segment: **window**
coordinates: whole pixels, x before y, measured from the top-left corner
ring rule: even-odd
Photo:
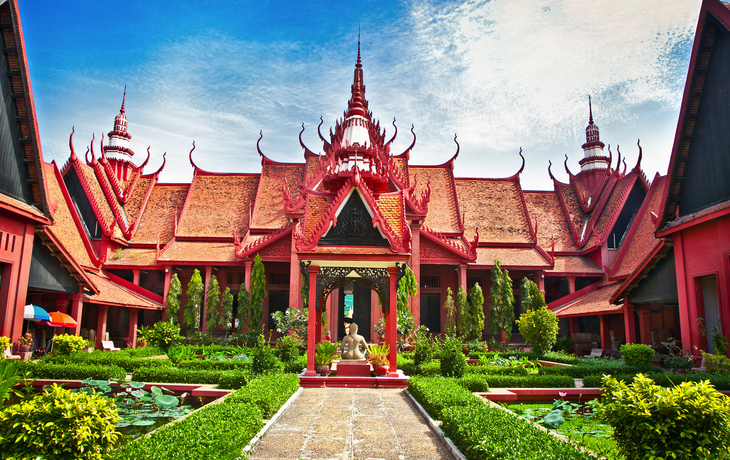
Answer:
[[[229,272],[227,275],[227,283],[228,285],[232,285],[237,287],[244,283],[245,277],[245,273],[243,272]]]
[[[436,275],[425,275],[421,277],[421,288],[440,288],[441,286],[440,280],[440,276]]]
[[[289,277],[287,273],[269,273],[269,285],[274,286],[284,286],[289,285]]]
[[[421,294],[420,317],[420,325],[427,327],[431,333],[441,333],[441,315],[440,294],[436,293],[428,293],[426,294]]]
[[[483,278],[481,277],[467,277],[467,290],[471,290],[476,283],[479,283],[480,287],[484,288],[483,282]]]

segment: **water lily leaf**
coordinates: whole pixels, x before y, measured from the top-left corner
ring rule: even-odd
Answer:
[[[154,386],[152,387],[151,388],[151,392],[156,396],[160,396],[163,394],[161,389],[159,387],[155,386]]]
[[[168,389],[164,387],[161,387],[161,388],[164,392],[173,393],[173,391]]]
[[[140,401],[146,402],[149,402],[153,400],[152,396],[146,395],[142,397],[141,396]]]
[[[133,426],[149,426],[154,424],[157,422],[154,420],[145,419],[143,420],[139,420],[132,423]]]
[[[133,423],[126,421],[122,421],[117,424],[117,426],[120,428],[122,428],[130,426]]]
[[[155,404],[159,407],[163,409],[169,408],[177,406],[179,402],[177,398],[173,396],[169,395],[163,395],[155,397]]]
[[[112,388],[108,385],[104,384],[106,385],[101,385],[99,386],[99,390],[103,391],[104,393],[108,393],[112,391]]]
[[[143,390],[135,390],[131,392],[132,395],[138,398],[141,398],[147,394],[148,393]]]
[[[552,411],[543,418],[543,422],[551,427],[556,428],[561,426],[565,421],[561,411],[556,409]]]
[[[144,388],[145,384],[142,382],[135,382],[133,381],[129,383],[130,387],[134,388],[135,389],[140,389]]]

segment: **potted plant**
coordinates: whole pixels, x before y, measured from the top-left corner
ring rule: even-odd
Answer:
[[[370,352],[368,355],[368,360],[373,367],[374,373],[378,376],[388,375],[389,365],[388,355],[391,347],[387,344],[382,345],[370,345]]]
[[[32,344],[33,339],[31,334],[27,332],[26,333],[19,337],[18,342],[19,348],[19,352],[27,352],[29,351]]]
[[[323,341],[315,345],[316,352],[315,353],[315,372],[319,375],[327,376],[331,368],[331,364],[335,356],[337,350],[338,344],[327,341]]]
[[[679,347],[677,342],[674,338],[670,338],[667,342],[662,342],[662,345],[670,352],[664,359],[664,366],[676,373],[685,373],[687,369],[692,369],[694,362],[694,358],[688,350],[683,350]]]

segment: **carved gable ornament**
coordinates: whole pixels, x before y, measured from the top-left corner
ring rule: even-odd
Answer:
[[[318,244],[322,246],[364,246],[389,247],[390,243],[387,239],[383,237],[377,228],[373,227],[373,220],[367,208],[360,195],[357,191],[353,191],[348,199],[339,215],[335,221],[336,225],[330,228],[326,234],[321,237]]]

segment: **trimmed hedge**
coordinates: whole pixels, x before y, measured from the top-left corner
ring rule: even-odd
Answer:
[[[465,388],[471,392],[489,392],[489,385],[483,375],[473,374],[471,375],[465,375],[464,377],[454,380],[458,385]]]
[[[298,377],[290,374],[281,374],[252,380],[249,386],[236,391],[222,402],[208,405],[179,422],[162,427],[149,436],[141,437],[122,446],[113,453],[112,460],[196,460],[205,458],[227,460],[232,460],[241,457],[242,450],[263,426],[263,418],[275,414],[279,409],[298,388]]]
[[[63,364],[43,363],[39,363],[28,367],[33,377],[39,379],[78,380],[89,378],[100,380],[117,380],[124,379],[127,373],[123,368],[116,366],[89,365],[69,363]]]
[[[621,361],[595,359],[593,363],[589,363],[583,362],[577,365],[571,366],[544,366],[540,369],[540,373],[544,375],[567,375],[576,378],[584,378],[591,375],[618,374],[655,373],[660,369],[652,365],[640,366],[630,366]]]
[[[708,380],[719,391],[730,391],[730,374],[724,373],[698,373],[678,374],[671,374],[657,373],[647,374],[647,377],[651,378],[656,384],[665,387],[670,387],[685,382],[698,382]],[[584,387],[596,387],[601,388],[603,375],[592,375],[584,378],[583,381]],[[633,383],[636,374],[619,374],[612,377],[627,383]]]
[[[134,372],[137,368],[156,367],[169,367],[173,364],[167,359],[147,359],[136,355],[132,356],[131,351],[110,352],[97,350],[91,353],[85,352],[81,352],[66,356],[54,355],[53,354],[43,358],[40,362],[57,364],[66,363],[76,363],[90,365],[118,366],[123,368],[128,372]]]
[[[448,407],[457,406],[483,406],[484,402],[479,397],[474,395],[468,390],[457,383],[456,379],[440,377],[412,377],[408,383],[408,390],[413,396],[433,418],[440,419],[442,410]]]
[[[197,359],[193,360],[182,361],[178,364],[178,368],[183,369],[206,370],[214,370],[223,371],[239,369],[251,369],[251,360],[206,360]]]
[[[167,368],[141,368],[136,370],[131,377],[133,381],[156,383],[179,383],[202,384],[218,384],[221,376],[224,371],[214,371],[189,369]]]
[[[496,388],[575,388],[575,382],[572,377],[561,375],[530,375],[526,376],[512,375],[492,375],[470,374],[471,380],[467,381],[471,382],[469,388],[479,388],[478,379],[481,379],[487,387]],[[483,390],[471,390],[474,391],[485,391]]]
[[[299,377],[293,374],[280,374],[263,376],[250,381],[246,387],[242,388],[231,395],[226,401],[227,404],[252,403],[262,408],[264,418],[271,418],[279,409],[299,387]]]
[[[218,384],[219,388],[230,389],[238,389],[244,387],[255,377],[250,370],[244,369],[238,369],[234,370],[221,372]]]
[[[287,373],[299,374],[306,368],[307,362],[307,356],[303,355],[292,361],[286,362],[284,364],[284,372]]]
[[[594,459],[589,454],[580,452],[574,445],[563,442],[511,413],[484,404],[481,406],[449,407],[442,411],[443,430],[446,434],[469,460],[582,460]]]
[[[500,375],[510,375],[527,376],[528,374],[527,370],[520,366],[503,366],[481,365],[468,365],[465,372],[467,374],[477,374]]]

